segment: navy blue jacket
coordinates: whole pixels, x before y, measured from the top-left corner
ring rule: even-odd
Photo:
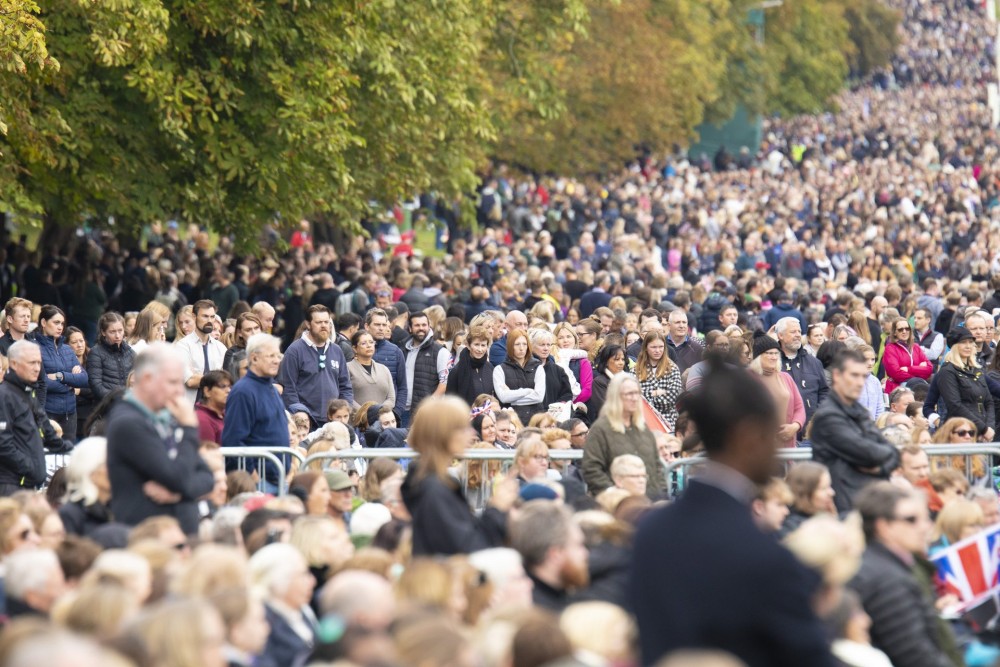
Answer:
[[[321,425],[327,423],[327,406],[332,399],[344,399],[350,404],[353,400],[353,391],[346,360],[339,346],[334,341],[328,341],[323,353],[300,337],[286,349],[276,381],[283,386],[282,400],[291,413],[307,412],[316,424]],[[321,361],[320,355],[325,355],[325,360]]]
[[[249,370],[244,377],[235,383],[227,400],[221,443],[222,447],[287,447],[289,442],[289,433],[285,407],[271,379],[258,376]],[[267,481],[277,484],[278,478],[277,470],[272,470],[273,464],[267,470]],[[251,458],[247,463],[247,469],[251,472],[257,468],[255,463]]]
[[[376,348],[372,359],[388,367],[396,389],[396,400],[394,410],[400,416],[406,413],[407,391],[405,356],[401,349],[388,339],[376,341]]]
[[[285,618],[272,609],[270,605],[265,605],[266,619],[270,627],[270,632],[261,658],[267,664],[272,664],[280,666],[291,666],[303,664],[311,651],[314,642],[307,643],[294,631]]]
[[[507,335],[505,335],[493,342],[489,350],[489,362],[494,368],[503,364],[506,359],[507,353],[506,349]]]
[[[598,307],[608,307],[612,297],[608,292],[602,291],[596,291],[592,289],[581,296],[580,301],[580,315],[583,319],[589,317]]]
[[[804,566],[772,536],[763,534],[754,524],[749,507],[716,487],[692,480],[686,492],[672,505],[652,511],[640,524],[635,538],[633,563],[626,597],[638,623],[643,665],[653,665],[670,652],[680,649],[715,649],[731,653],[751,667],[830,667],[834,665],[824,627],[811,609],[811,597],[820,583],[819,575]]]
[[[73,374],[72,369],[80,364],[75,354],[61,336],[58,341],[49,336],[38,336],[36,340],[41,350],[43,368],[42,372],[46,387],[45,409],[47,413],[64,415],[75,413],[77,409],[74,388],[89,388],[89,377],[85,369]],[[51,380],[47,375],[63,372],[63,380]]]

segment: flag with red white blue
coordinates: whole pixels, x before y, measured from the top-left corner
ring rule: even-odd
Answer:
[[[938,551],[931,556],[931,560],[936,566],[939,580],[946,592],[953,594],[960,599],[962,607],[966,608],[988,596],[996,594],[1000,588],[1000,525],[995,525],[971,537]]]

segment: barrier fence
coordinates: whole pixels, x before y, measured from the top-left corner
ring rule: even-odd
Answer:
[[[280,495],[286,494],[290,459],[295,459],[299,470],[313,469],[322,470],[335,466],[334,462],[345,461],[363,462],[376,458],[387,458],[399,461],[405,468],[412,459],[418,458],[418,453],[408,448],[374,448],[350,449],[324,452],[305,457],[297,450],[285,447],[267,448],[248,447],[244,448],[224,448],[220,450],[224,458],[237,460],[237,470],[263,470],[266,463],[271,463],[278,471],[278,484],[266,485],[261,481],[260,488]],[[515,450],[470,449],[465,452],[459,463],[458,476],[471,503],[478,508],[486,505],[492,489],[491,481],[498,475],[505,474],[514,462]],[[964,457],[967,477],[972,478],[973,458],[977,456],[994,456],[1000,464],[1000,443],[972,444],[933,444],[920,447],[931,457]],[[699,453],[667,462],[663,460],[665,488],[675,492],[682,490],[690,468],[706,461],[703,454]],[[812,460],[812,450],[808,447],[778,449],[776,458],[781,461]],[[583,450],[550,450],[549,457],[555,464],[552,469],[560,470],[561,462],[580,461],[583,457]],[[54,454],[46,457],[50,473],[67,462],[71,454]],[[992,462],[986,462],[989,488],[996,488]]]

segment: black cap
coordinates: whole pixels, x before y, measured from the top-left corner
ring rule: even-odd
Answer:
[[[957,327],[948,332],[947,339],[948,347],[953,347],[959,343],[966,340],[974,340],[975,336],[965,327]]]

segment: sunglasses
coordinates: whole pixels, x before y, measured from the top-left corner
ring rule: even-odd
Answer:
[[[960,437],[970,437],[975,436],[976,432],[972,430],[963,429],[959,429],[952,432],[956,435]]]
[[[911,328],[907,327],[898,327],[894,330],[898,333],[901,332],[909,332]]]

